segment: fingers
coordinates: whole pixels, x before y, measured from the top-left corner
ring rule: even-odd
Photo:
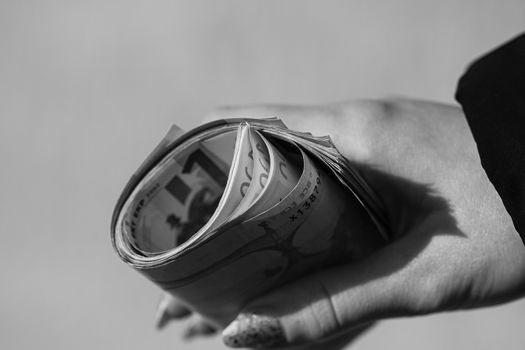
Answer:
[[[181,319],[187,317],[191,314],[191,310],[189,309],[171,295],[167,293],[164,293],[161,298],[157,307],[155,318],[155,324],[157,329],[162,329],[172,320],[177,319]]]
[[[215,335],[218,331],[217,328],[208,322],[197,316],[197,319],[190,324],[184,331],[182,336],[184,340],[189,341],[199,337]]]
[[[461,274],[456,274],[445,266],[447,261],[436,257],[431,251],[424,257],[419,257],[411,240],[400,240],[379,251],[372,256],[361,261],[339,266],[310,275],[279,288],[248,305],[235,321],[223,330],[223,342],[229,347],[279,347],[292,344],[315,343],[339,333],[379,319],[397,316],[407,316],[432,312],[443,308],[443,301],[450,290],[454,290],[454,286],[446,283],[461,280]],[[415,252],[411,257],[408,252]],[[444,277],[443,273],[451,273]]]
[[[192,311],[170,294],[164,292],[158,305],[155,317],[155,324],[157,329],[162,329],[171,321],[186,318],[192,315]],[[189,341],[202,336],[209,336],[217,333],[218,329],[213,325],[197,315],[194,315],[194,319],[192,319],[190,324],[184,329],[182,336],[184,340]]]

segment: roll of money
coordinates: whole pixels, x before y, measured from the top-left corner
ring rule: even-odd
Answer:
[[[206,124],[187,133],[174,126],[130,179],[115,207],[111,227],[112,244],[120,258],[162,288],[217,325],[227,325],[245,304],[254,298],[293,279],[334,264],[360,259],[390,240],[383,208],[376,195],[350,163],[337,150],[328,137],[315,137],[310,134],[289,130],[278,118],[265,119],[228,119]]]

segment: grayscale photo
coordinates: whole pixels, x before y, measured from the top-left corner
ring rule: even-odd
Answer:
[[[3,281],[0,291],[0,349],[102,349],[151,350],[159,349],[408,350],[524,350],[525,290],[525,2],[521,0],[428,0],[152,1],[0,0],[0,148],[2,163],[0,193]]]

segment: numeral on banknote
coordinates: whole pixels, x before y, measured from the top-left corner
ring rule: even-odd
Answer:
[[[296,209],[292,214],[288,213],[295,207],[302,202],[294,202],[281,213],[288,215],[289,222],[293,222],[297,220],[307,212],[311,208],[312,204],[316,201],[319,190],[318,186],[321,184],[321,180],[318,175],[315,180],[316,184],[312,190],[312,192],[301,205],[300,209]],[[300,195],[300,198],[302,201],[311,186],[311,182],[308,183],[304,190]]]

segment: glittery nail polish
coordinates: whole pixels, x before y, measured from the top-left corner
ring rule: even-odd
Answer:
[[[245,347],[252,347],[252,348],[277,346],[286,343],[286,339],[280,323],[278,319],[271,317],[252,314],[241,314],[223,331],[222,335],[224,344],[230,347],[238,348]]]

